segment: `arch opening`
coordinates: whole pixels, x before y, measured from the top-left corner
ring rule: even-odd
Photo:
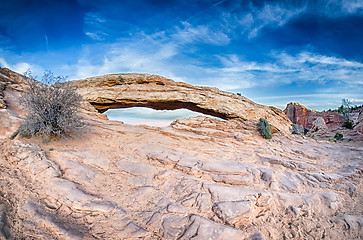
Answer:
[[[133,107],[145,107],[150,108],[156,110],[168,110],[187,109],[196,112],[214,117],[220,118],[224,120],[235,118],[236,117],[230,117],[215,111],[199,107],[194,103],[189,102],[173,101],[158,102],[148,101],[144,101],[122,100],[118,100],[118,102],[104,103],[100,104],[100,103],[89,102],[101,113],[103,113],[110,109],[132,108]]]
[[[165,127],[169,125],[174,121],[178,119],[193,117],[198,116],[203,116],[213,118],[220,120],[224,120],[224,119],[183,108],[170,110],[158,110],[146,107],[126,107],[122,108],[116,108],[107,110],[105,113],[110,120],[115,120],[124,122],[125,124],[136,125],[147,125],[161,127]]]

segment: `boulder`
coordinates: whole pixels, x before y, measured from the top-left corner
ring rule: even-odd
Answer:
[[[321,117],[319,117],[313,122],[312,127],[309,133],[311,134],[315,133],[320,134],[322,134],[328,131],[328,127],[327,127],[323,118]]]

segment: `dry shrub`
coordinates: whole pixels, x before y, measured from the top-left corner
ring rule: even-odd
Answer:
[[[35,80],[30,71],[28,70],[25,75],[29,86],[27,94],[24,95],[21,101],[23,105],[29,112],[23,124],[19,128],[19,135],[29,137],[38,136],[44,139],[69,137],[74,134],[80,132],[84,127],[84,123],[79,115],[80,107],[80,102],[82,98],[76,91],[76,89],[70,87],[67,81],[65,83],[65,77],[57,76],[56,78],[51,71],[45,71],[41,82]]]

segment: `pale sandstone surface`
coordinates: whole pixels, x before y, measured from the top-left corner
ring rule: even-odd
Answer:
[[[11,127],[0,126],[0,239],[210,239],[360,239],[363,235],[363,203],[362,199],[363,141],[355,141],[336,143],[283,133],[275,133],[272,140],[264,140],[257,132],[257,121],[220,121],[204,117],[177,120],[167,127],[134,126],[108,120],[85,103],[82,113],[88,124],[85,134],[71,139],[45,143],[36,139],[7,139],[22,120],[21,112],[15,101],[22,91],[6,88],[3,92],[7,108],[2,110],[1,122],[11,121]]]
[[[73,81],[72,85],[76,87],[81,95],[96,108],[101,111],[105,111],[110,108],[131,107],[139,106],[157,109],[175,109],[184,108],[204,113],[226,119],[236,119],[253,120],[257,121],[262,117],[279,130],[288,133],[291,125],[290,121],[282,111],[276,108],[260,105],[253,102],[245,97],[236,94],[223,91],[216,88],[196,86],[180,82],[175,82],[170,79],[155,75],[141,74],[113,74],[103,76],[88,78],[84,80]]]

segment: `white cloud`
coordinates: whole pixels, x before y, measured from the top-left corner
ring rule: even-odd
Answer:
[[[238,28],[241,34],[245,35],[250,39],[257,37],[259,33],[263,28],[268,26],[274,28],[281,27],[293,18],[298,15],[302,13],[307,9],[307,5],[302,5],[298,7],[292,7],[285,4],[275,3],[266,4],[262,7],[256,7],[252,4],[249,5],[249,11],[243,8],[234,9],[234,12],[231,11],[222,13],[222,17],[226,28],[232,29],[234,30]]]
[[[62,68],[72,73],[71,78],[76,79],[84,78],[92,76],[121,72],[157,73],[161,75],[172,77],[173,75],[168,62],[171,58],[177,54],[177,45],[163,40],[161,41],[151,36],[147,36],[140,34],[131,41],[115,43],[114,44],[102,45],[102,55],[99,57],[95,56],[97,50],[91,48],[93,46],[85,47],[76,65],[64,65]]]
[[[37,65],[28,63],[26,62],[18,62],[14,64],[12,64],[8,63],[5,59],[1,58],[0,59],[0,65],[3,67],[8,68],[18,73],[23,74],[28,70],[30,69],[32,71],[32,75],[35,77],[36,76],[42,76],[44,72],[44,69],[41,67]]]
[[[168,77],[178,81],[186,81],[186,77],[180,73],[204,71],[198,67],[198,60],[189,58],[187,56],[183,57],[187,52],[193,51],[191,46],[196,43],[205,43],[215,45],[224,45],[229,44],[229,39],[227,35],[217,29],[213,29],[209,26],[203,25],[194,26],[187,22],[183,22],[181,27],[177,27],[173,28],[167,32],[162,31],[151,34],[146,34],[143,32],[133,33],[128,40],[120,39],[112,44],[103,44],[100,51],[97,52],[97,45],[93,45],[84,46],[82,53],[76,65],[62,65],[63,70],[69,72],[72,79],[86,78],[91,76],[108,74],[118,72],[129,72],[154,73]],[[86,33],[91,37],[97,39],[99,35],[89,32]],[[97,56],[101,51],[103,55]]]
[[[301,104],[310,109],[321,111],[323,110],[334,109],[341,105],[342,99],[348,98],[352,103],[354,105],[359,105],[363,104],[363,100],[359,93],[343,92],[338,92],[334,93],[323,93],[313,94],[291,95],[284,95],[261,97],[254,97],[252,100],[262,104],[275,106],[283,110],[289,102],[297,102]]]
[[[95,13],[91,12],[89,12],[85,14],[84,21],[84,34],[93,40],[100,41],[105,39],[108,35],[105,31],[105,26],[107,26],[107,21]]]
[[[326,56],[312,53],[308,52],[301,52],[295,56],[285,53],[277,54],[273,54],[279,64],[280,69],[285,69],[294,70],[294,76],[297,81],[312,81],[316,80],[323,81],[341,81],[347,84],[362,84],[363,72],[363,64],[359,62],[354,61],[350,61],[343,58],[338,58],[334,56]]]
[[[342,9],[349,13],[353,13],[359,10],[362,10],[363,8],[363,2],[360,0],[342,0]]]
[[[240,74],[248,73],[253,74],[253,80],[265,85],[288,84],[292,82],[299,82],[318,81],[322,83],[329,81],[339,81],[348,84],[362,84],[363,80],[363,64],[359,62],[351,61],[341,58],[321,55],[308,52],[302,52],[296,55],[291,55],[286,53],[272,54],[273,63],[268,62],[262,63],[241,60],[237,55],[230,55],[218,56],[223,66],[220,70],[227,74],[231,73]]]
[[[276,27],[280,27],[286,24],[289,20],[303,12],[306,8],[306,6],[299,8],[287,8],[281,5],[277,4],[266,4],[261,10],[257,9],[254,10],[254,20],[253,27],[249,33],[249,38],[253,38],[257,36],[259,31],[266,26]]]
[[[210,26],[202,25],[192,26],[190,23],[186,22],[182,22],[183,26],[182,28],[178,27],[176,27],[176,33],[172,35],[171,36],[172,39],[180,43],[189,43],[200,42],[215,45],[228,45],[230,41],[229,37],[224,33],[220,30],[216,29],[212,29]]]
[[[363,9],[363,2],[360,0],[331,0],[327,1],[321,0],[320,3],[323,7],[322,10],[327,12],[329,14],[335,14],[339,15],[344,14],[352,14],[357,12]]]

